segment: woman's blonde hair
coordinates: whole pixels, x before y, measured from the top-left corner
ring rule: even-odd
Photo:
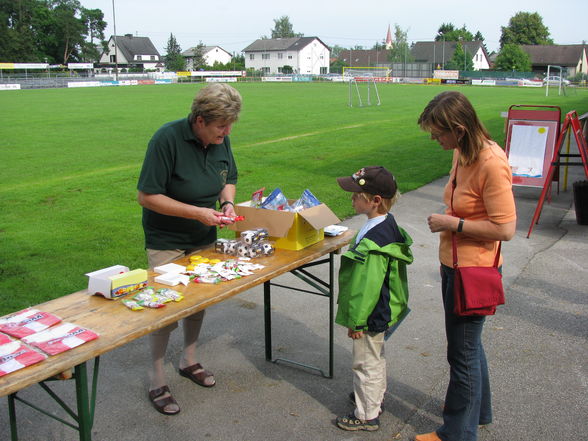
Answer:
[[[471,103],[462,93],[455,91],[447,91],[439,94],[429,102],[418,119],[418,123],[422,129],[431,133],[433,130],[450,131],[454,136],[458,143],[460,154],[460,164],[465,166],[470,165],[477,160],[479,152],[483,149],[486,142],[491,140],[491,136],[479,119]]]
[[[206,124],[212,121],[218,120],[232,124],[237,120],[241,109],[242,99],[238,91],[229,85],[220,83],[213,83],[200,90],[194,99],[191,108],[189,119],[191,123],[199,116],[203,118]]]
[[[400,196],[400,192],[398,189],[395,194],[392,198],[385,198],[381,196],[382,202],[378,208],[378,214],[385,214],[389,212],[394,204],[397,202]],[[361,197],[367,201],[372,201],[376,195],[368,193],[362,192],[358,192],[357,195]]]

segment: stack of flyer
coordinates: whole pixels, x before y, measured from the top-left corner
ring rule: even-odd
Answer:
[[[90,330],[71,323],[62,323],[60,318],[50,313],[44,312],[32,308],[28,308],[0,319],[0,377],[7,374],[42,361],[49,355],[55,355],[76,347],[91,340],[97,339],[99,335]]]

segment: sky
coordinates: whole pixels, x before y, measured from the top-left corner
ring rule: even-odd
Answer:
[[[519,6],[522,2],[514,0],[495,0],[486,2],[466,1],[415,0],[409,1],[381,0],[298,0],[289,2],[270,0],[239,1],[228,0],[79,0],[86,9],[101,9],[108,25],[105,31],[106,40],[114,33],[114,23],[117,35],[131,34],[150,38],[161,55],[165,55],[168,38],[173,34],[183,51],[202,42],[206,46],[219,46],[231,53],[239,53],[252,42],[264,35],[269,37],[274,26],[274,20],[287,15],[295,32],[317,37],[329,46],[338,45],[345,48],[360,46],[369,49],[385,40],[389,25],[394,36],[395,24],[405,31],[409,42],[432,41],[442,23],[452,23],[457,29],[464,25],[472,33],[481,32],[489,51],[498,51],[501,30],[517,12],[538,12],[556,44],[580,44],[588,39],[588,27],[585,20],[588,15],[588,0],[538,0],[526,2],[528,7]],[[113,21],[113,3],[115,16]]]

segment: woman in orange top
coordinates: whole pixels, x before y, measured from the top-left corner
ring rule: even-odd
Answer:
[[[493,266],[499,241],[508,241],[513,237],[516,229],[516,213],[512,187],[511,171],[504,151],[494,142],[478,118],[472,105],[464,95],[456,91],[446,91],[436,96],[426,107],[417,122],[445,150],[453,150],[453,162],[449,181],[444,190],[444,201],[447,207],[445,214],[433,214],[427,218],[431,232],[440,234],[439,254],[441,265],[442,288],[447,340],[447,356],[450,367],[450,378],[443,413],[443,424],[434,432],[415,436],[417,441],[477,441],[478,425],[488,424],[492,421],[491,398],[487,365],[481,338],[485,316],[460,317],[453,313],[453,283],[452,232],[456,233],[459,266]],[[451,207],[451,195],[454,180],[456,185],[453,197],[453,211]]]

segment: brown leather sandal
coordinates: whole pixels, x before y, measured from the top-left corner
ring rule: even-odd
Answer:
[[[178,404],[171,394],[169,387],[166,385],[162,386],[162,387],[149,391],[149,398],[156,410],[161,413],[165,415],[174,415],[180,412],[179,405],[177,410],[166,410],[166,407],[172,404],[178,405]],[[162,397],[166,394],[169,395],[166,397]]]
[[[180,375],[184,377],[188,378],[195,383],[201,386],[206,387],[213,387],[216,383],[214,379],[214,376],[212,373],[205,370],[199,362],[195,364],[178,370]],[[206,384],[206,379],[213,378],[213,384]],[[201,372],[195,372],[199,370]]]

